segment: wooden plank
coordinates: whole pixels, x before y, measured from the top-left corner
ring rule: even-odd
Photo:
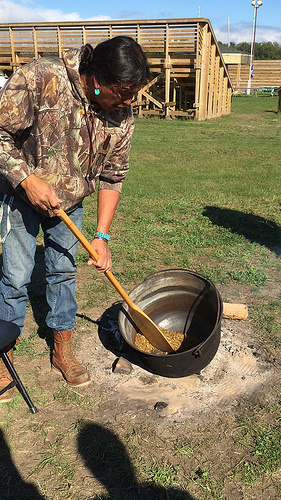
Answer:
[[[141,92],[143,92],[147,90],[156,83],[162,78],[164,77],[164,73],[162,72],[159,74],[152,80],[142,88]]]
[[[166,26],[166,30],[165,49],[165,104],[170,101],[170,66],[169,45],[169,25],[167,22]],[[169,108],[167,105],[165,108],[165,118],[169,120]]]
[[[58,50],[59,56],[61,59],[62,55],[62,43],[61,30],[59,26],[57,28],[58,44]]]
[[[140,91],[143,96],[144,96],[150,101],[158,107],[162,109],[163,107],[163,103],[162,103],[146,92],[145,92],[142,90]]]
[[[217,54],[215,58],[215,74],[214,93],[213,113],[213,115],[215,118],[218,114],[218,106],[219,86],[219,78],[220,62],[220,58],[218,54]]]
[[[226,110],[227,108],[226,104],[227,100],[227,79],[226,74],[224,74],[223,78],[223,82],[222,89],[223,87],[222,104],[222,113],[223,115],[226,114]]]
[[[209,54],[210,46],[209,41],[210,37],[208,34],[208,26],[204,24],[203,31],[202,57],[201,68],[200,86],[199,95],[199,106],[198,121],[205,120],[207,115],[207,89],[208,81],[209,59]]]
[[[231,110],[231,103],[232,95],[232,91],[231,87],[228,87],[228,92],[227,90],[228,94],[227,107],[227,114],[230,114]]]
[[[223,86],[224,70],[223,66],[220,66],[219,73],[219,86],[218,99],[218,103],[217,116],[219,117],[223,114],[222,110],[223,94]]]
[[[207,118],[209,119],[213,117],[213,110],[214,94],[215,74],[215,66],[216,46],[214,42],[213,42],[211,46],[210,65],[210,73],[209,84],[208,101],[207,114]]]
[[[195,113],[195,117],[198,121],[199,111],[199,104],[200,90],[201,68],[201,52],[200,43],[198,42],[197,44],[196,51],[195,72],[196,70],[195,79],[195,99],[194,106],[196,111]],[[197,27],[198,39],[200,39],[201,35],[201,31],[202,29],[200,23],[197,23]]]
[[[35,57],[37,60],[38,56],[38,52],[37,41],[37,36],[35,27],[33,27],[33,34],[34,50]]]
[[[182,111],[181,110],[175,111],[170,111],[170,115],[173,116],[190,116],[195,114],[195,109],[188,109],[190,110]]]
[[[10,36],[11,45],[12,59],[12,65],[15,66],[16,66],[16,56],[14,44],[13,31],[11,27],[9,28]]]

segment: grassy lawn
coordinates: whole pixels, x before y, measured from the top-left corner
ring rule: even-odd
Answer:
[[[246,302],[249,307],[249,322],[253,343],[261,349],[265,357],[280,370],[281,352],[280,328],[281,308],[281,199],[280,162],[281,114],[277,114],[277,97],[234,97],[231,115],[203,122],[185,120],[137,119],[130,162],[131,169],[125,182],[118,211],[112,226],[110,243],[113,259],[113,273],[127,291],[158,270],[173,268],[191,269],[213,280],[226,302]],[[1,408],[2,442],[0,453],[0,471],[3,481],[0,487],[0,499],[15,498],[94,500],[145,499],[198,500],[205,499],[228,500],[278,499],[281,495],[281,470],[280,383],[263,391],[257,398],[251,398],[233,410],[214,415],[203,411],[197,419],[187,419],[182,423],[172,422],[159,428],[153,420],[140,412],[133,416],[120,411],[111,417],[106,414],[107,396],[99,390],[98,380],[93,393],[82,397],[79,391],[71,391],[61,383],[52,398],[48,392],[48,382],[42,393],[34,389],[41,354],[37,354],[37,335],[34,331],[17,350],[19,360],[21,356],[31,364],[25,380],[33,386],[32,395],[40,410],[37,417],[26,417],[27,411],[19,396],[11,403]],[[77,299],[84,312],[90,311],[94,297],[100,310],[118,300],[116,292],[101,275],[94,280],[85,278],[79,281]],[[91,239],[95,229],[95,198],[85,200],[84,235]],[[107,490],[92,489],[91,477],[96,476],[103,484],[103,476],[94,473],[109,467],[111,476]],[[80,247],[77,261],[80,272],[86,277],[87,255]],[[9,496],[14,482],[18,484],[17,496]]]
[[[241,289],[246,286],[253,299],[253,312],[259,327],[278,334],[278,327],[276,322],[281,313],[277,304],[279,298],[262,297],[263,287],[275,280],[280,270],[280,254],[281,250],[280,147],[281,115],[276,114],[277,98],[235,97],[233,101],[232,115],[199,123],[181,120],[167,122],[157,119],[137,120],[131,159],[131,170],[124,185],[121,202],[112,229],[112,239],[113,271],[118,279],[129,288],[155,271],[165,268],[188,268],[206,275],[216,283],[228,285],[225,301],[235,298],[238,288],[231,285],[241,284]],[[94,231],[95,213],[91,200],[87,200],[84,226],[85,234],[90,238]]]

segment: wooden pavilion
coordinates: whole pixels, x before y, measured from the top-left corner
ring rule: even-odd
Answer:
[[[152,74],[152,80],[140,91],[134,104],[135,112],[141,117],[145,115],[160,115],[168,119],[181,116],[203,120],[221,116],[230,113],[231,106],[232,84],[209,19],[175,19],[120,21],[90,21],[80,22],[0,24],[0,68],[10,73],[31,60],[48,55],[56,55],[61,57],[64,50],[71,47],[79,47],[87,42],[94,46],[102,41],[118,35],[131,36],[141,45],[148,58]]]

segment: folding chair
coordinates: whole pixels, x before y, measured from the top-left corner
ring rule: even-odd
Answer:
[[[16,386],[26,402],[32,414],[38,413],[38,410],[33,404],[15,369],[12,362],[10,360],[8,355],[5,351],[5,348],[9,345],[14,343],[20,334],[20,330],[17,324],[0,319],[0,356],[3,360],[13,380],[6,387],[0,391],[0,396],[8,390],[15,386]]]

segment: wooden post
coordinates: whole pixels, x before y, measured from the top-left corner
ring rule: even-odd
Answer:
[[[13,71],[17,65],[15,49],[14,40],[13,31],[11,27],[9,27],[10,41],[11,45],[12,59],[12,63]]]
[[[214,92],[214,98],[213,113],[213,117],[219,116],[218,115],[218,107],[219,87],[219,75],[220,63],[220,59],[219,55],[216,56],[215,65],[215,73]]]
[[[137,27],[137,43],[140,44],[141,44],[141,35],[140,26],[138,22]]]
[[[180,84],[179,91],[179,110],[182,110],[182,87]]]
[[[170,72],[171,74],[170,67],[169,44],[169,26],[167,22],[166,26],[166,30],[165,51],[165,118],[169,120],[169,108],[168,103],[170,100]]]
[[[228,87],[228,92],[227,90],[228,94],[227,107],[227,114],[230,114],[231,110],[231,106],[232,94],[232,88],[230,87]]]
[[[36,29],[34,26],[32,30],[33,32],[33,37],[34,49],[34,53],[35,59],[38,59],[38,51],[37,38]]]
[[[143,118],[142,107],[142,93],[140,90],[137,95],[138,109],[138,116],[139,118]]]
[[[210,68],[209,89],[208,108],[207,113],[207,117],[208,119],[213,117],[213,112],[214,92],[215,72],[215,64],[216,46],[213,42],[211,46]]]
[[[241,70],[241,62],[239,62],[237,69],[237,81],[236,90],[239,91],[240,86]]]
[[[201,40],[200,42],[202,29],[200,23],[197,23],[197,31],[196,52],[196,57],[194,62],[195,64],[195,100],[194,104],[195,110],[195,119],[199,119],[199,103],[200,91],[201,69],[201,65],[202,67],[201,60],[202,60],[201,53]],[[186,99],[185,101],[185,107],[186,105]]]
[[[223,82],[224,70],[223,66],[220,66],[219,71],[219,77],[218,102],[218,111],[217,115],[219,118],[222,114],[222,110],[223,92]]]
[[[176,80],[174,77],[173,82],[173,96],[172,100],[175,104],[173,106],[173,111],[177,110],[176,109]]]
[[[208,87],[208,81],[209,59],[209,49],[208,42],[209,38],[208,33],[208,27],[207,22],[203,28],[202,54],[201,71],[200,86],[199,107],[198,120],[204,120],[207,115],[207,109]]]
[[[222,113],[223,115],[226,114],[227,105],[226,107],[227,99],[227,77],[228,76],[224,75],[223,80],[223,90],[222,101]]]
[[[87,35],[85,26],[83,24],[82,30],[83,44],[84,46],[87,42]]]
[[[61,31],[59,26],[57,26],[58,42],[59,56],[61,59],[62,55],[62,46]]]

